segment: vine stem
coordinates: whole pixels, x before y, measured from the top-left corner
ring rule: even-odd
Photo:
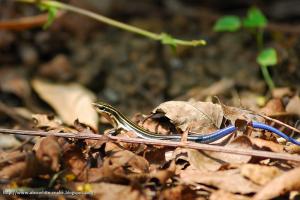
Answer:
[[[275,159],[283,160],[287,160],[300,162],[300,156],[287,154],[288,153],[279,153],[264,151],[243,149],[241,148],[235,148],[224,146],[220,146],[190,142],[180,141],[180,142],[164,140],[157,140],[155,139],[151,140],[147,139],[133,138],[114,136],[107,136],[96,134],[82,132],[80,133],[68,133],[48,132],[42,131],[20,130],[8,129],[0,128],[0,133],[13,134],[27,135],[34,136],[54,136],[68,138],[83,139],[87,139],[100,140],[106,142],[110,141],[113,142],[121,142],[137,144],[155,145],[162,146],[177,147],[195,149],[200,150],[220,152],[234,154],[252,156]]]
[[[265,29],[259,28],[257,30],[256,36],[257,46],[260,52],[263,48],[264,44],[263,39],[264,30]]]
[[[262,66],[260,67],[264,78],[268,86],[271,91],[275,88],[275,85],[271,77],[267,68],[267,66]]]
[[[36,4],[45,6],[50,7],[52,7],[81,14],[102,22],[121,29],[141,35],[149,38],[154,40],[163,42],[163,41],[165,34],[163,33],[159,34],[148,31],[137,27],[120,22],[116,20],[111,19],[102,15],[70,5],[55,1],[51,0],[17,0],[15,1],[26,3]],[[173,38],[174,43],[178,45],[193,46],[205,45],[207,41],[203,40],[192,40],[190,41]]]

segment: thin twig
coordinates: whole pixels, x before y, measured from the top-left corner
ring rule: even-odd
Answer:
[[[84,133],[80,133],[76,134],[72,133],[58,133],[39,131],[22,130],[6,129],[0,128],[0,133],[16,134],[40,136],[50,136],[50,135],[54,136],[67,138],[86,139],[90,139],[106,141],[121,142],[138,144],[142,144],[163,146],[178,147],[194,149],[211,151],[227,153],[243,155],[254,156],[268,158],[284,160],[296,161],[300,162],[300,156],[287,154],[288,153],[278,153],[263,151],[242,149],[227,147],[204,144],[195,143],[191,142],[179,142],[163,140],[152,140],[136,138],[130,138],[114,136],[105,136],[96,134]]]
[[[260,116],[266,119],[274,122],[281,125],[286,127],[298,133],[300,133],[300,130],[293,127],[285,123],[280,121],[280,120],[275,119],[262,114],[257,114]]]
[[[161,41],[164,44],[169,44],[170,40],[171,38],[175,45],[192,46],[201,46],[206,45],[206,41],[204,40],[183,40],[175,38],[172,37],[164,33],[159,34],[139,28],[125,23],[121,22],[93,12],[83,9],[67,4],[63,3],[59,1],[51,0],[42,0],[44,1],[36,0],[16,0],[16,1],[25,3],[29,3],[33,4],[42,5],[47,7],[51,7],[64,10],[69,11],[83,15],[84,15],[99,21],[126,31],[142,35],[149,38],[157,41]]]

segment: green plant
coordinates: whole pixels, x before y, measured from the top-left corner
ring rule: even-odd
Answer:
[[[248,10],[247,16],[245,18],[241,18],[237,16],[233,15],[224,16],[217,20],[214,26],[213,30],[216,32],[233,32],[238,31],[241,27],[254,31],[256,37],[256,41],[259,52],[256,60],[260,67],[264,78],[270,90],[272,90],[276,87],[268,71],[268,67],[273,66],[277,64],[277,54],[274,48],[265,48],[264,45],[263,36],[264,30],[267,25],[268,21],[262,12],[257,7],[253,7]]]
[[[170,45],[171,47],[175,47],[179,45],[188,46],[201,46],[206,44],[206,40],[190,40],[192,41],[177,39],[166,33],[162,33],[158,34],[127,24],[114,20],[99,14],[94,13],[90,11],[75,7],[61,2],[50,0],[17,0],[15,1],[26,3],[36,4],[38,6],[43,10],[48,11],[48,20],[44,27],[45,28],[49,26],[54,20],[56,16],[58,9],[74,12],[79,14],[84,15],[112,26],[134,33],[138,34],[143,36],[160,42],[165,45]]]

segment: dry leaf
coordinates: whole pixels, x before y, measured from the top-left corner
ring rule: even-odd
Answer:
[[[233,169],[224,171],[208,172],[202,172],[202,171],[189,168],[188,168],[180,173],[181,181],[182,181],[187,184],[204,184],[206,185],[215,187],[226,191],[234,193],[247,194],[254,193],[258,191],[260,187],[245,178],[240,174],[238,169]]]
[[[50,165],[46,165],[47,163],[42,160],[39,160],[35,154],[33,153],[28,153],[26,156],[26,166],[24,170],[21,174],[21,177],[24,178],[29,178],[36,177],[39,175],[44,175],[53,173],[53,170],[52,170]]]
[[[250,200],[251,198],[246,196],[238,195],[222,190],[218,190],[218,191],[213,192],[210,196],[209,200]]]
[[[195,150],[193,149],[187,149],[177,148],[173,153],[173,159],[175,159],[177,166],[178,169],[178,166],[180,171],[182,168],[186,168],[188,164],[191,168],[206,172],[207,171],[215,171],[219,169],[222,165],[224,162],[221,161],[210,156],[207,152]]]
[[[24,160],[25,156],[26,155],[22,152],[18,150],[14,151],[0,151],[0,167],[7,162],[18,161],[20,160]]]
[[[56,137],[54,136],[47,136],[46,138],[42,138],[36,145],[34,148],[36,151],[36,156],[38,160],[43,166],[47,166],[51,168],[51,170],[56,171],[58,171],[60,167],[61,149]]]
[[[261,139],[262,138],[257,138],[249,137],[249,140],[250,138],[252,144],[260,149],[267,150],[274,152],[284,152],[284,145],[279,144],[272,141]],[[293,146],[297,146],[295,145],[290,145]]]
[[[167,118],[169,118],[174,125],[184,131],[188,129],[193,132],[202,133],[207,133],[212,132],[219,128],[220,128],[222,122],[223,116],[223,112],[221,106],[210,102],[195,102],[173,101],[169,101],[161,104],[153,110],[153,113],[164,113]]]
[[[87,163],[86,159],[84,159],[84,155],[83,154],[79,148],[73,148],[66,152],[65,152],[62,160],[64,161],[64,165],[67,166],[72,173],[77,176],[84,174],[84,170],[86,169]],[[82,176],[77,179],[82,180]]]
[[[27,108],[25,107],[14,107],[13,109],[16,114],[21,117],[27,120],[31,120],[30,121],[32,120],[32,115],[34,115],[34,113]]]
[[[147,148],[144,152],[144,157],[152,164],[156,164],[158,165],[166,161],[172,160],[171,159],[171,154],[172,156],[173,150],[173,149],[169,147],[159,147],[155,148],[147,147]],[[169,154],[170,156],[168,156]]]
[[[24,171],[26,167],[26,163],[25,161],[21,161],[5,167],[1,169],[0,174],[0,178],[3,179],[9,179],[17,177],[20,177],[21,175]]]
[[[208,155],[213,158],[216,159],[221,160],[228,163],[247,163],[251,160],[252,156],[245,155],[231,154],[219,152],[208,152]],[[236,138],[232,141],[232,142],[226,145],[226,147],[241,149],[254,149],[252,148],[252,144],[251,142],[247,136],[240,136]]]
[[[0,150],[7,149],[15,148],[16,147],[20,146],[21,142],[16,139],[14,135],[1,134],[0,132]]]
[[[178,186],[170,188],[168,188],[162,192],[162,199],[167,200],[175,200],[173,199],[180,200],[192,200],[196,199],[197,195],[195,191],[190,189],[188,186],[184,185],[178,185]]]
[[[268,101],[266,105],[262,108],[261,108],[259,112],[264,114],[265,115],[269,116],[279,114],[284,112],[284,108],[282,103],[280,99],[272,99]]]
[[[284,97],[285,96],[292,96],[294,92],[293,92],[291,88],[287,87],[284,87],[278,88],[277,87],[272,90],[272,94],[273,98],[277,98],[280,99]]]
[[[53,116],[51,116],[43,114],[34,114],[33,113],[32,118],[35,124],[36,129],[37,128],[45,128],[49,130],[50,129],[55,129],[62,125],[62,124],[61,120],[58,119]]]
[[[236,120],[239,119],[247,121],[247,122],[254,121],[264,122],[265,121],[264,118],[261,117],[250,111],[243,109],[242,109],[235,107],[227,106],[221,103],[224,114],[224,117],[229,120],[230,120],[231,124],[235,124]]]
[[[121,199],[134,200],[145,200],[147,199],[145,195],[140,191],[135,189],[131,186],[125,185],[121,185],[109,183],[96,183],[92,184],[89,184],[91,189],[90,192],[94,193],[93,194],[93,199],[110,200],[117,200]],[[73,186],[73,191],[81,187],[84,183],[80,183]]]
[[[98,118],[97,113],[94,109],[92,105],[96,98],[95,98],[94,94],[89,91],[80,85],[75,83],[71,84],[55,84],[44,81],[37,79],[32,81],[33,87],[40,97],[52,106],[66,124],[72,125],[77,118],[81,122],[86,124],[90,126],[97,131],[97,126]]]
[[[165,117],[161,114],[152,114],[148,116],[135,115],[133,118],[133,121],[138,123],[138,125],[152,132],[162,135],[167,135],[171,133],[171,132],[174,133],[176,132],[176,127]]]
[[[256,92],[246,91],[242,91],[238,93],[238,98],[234,98],[233,101],[233,105],[236,105],[238,107],[242,106],[244,108],[250,109],[251,111],[255,111],[255,112],[259,110],[259,106],[258,101],[257,99],[261,96]]]
[[[249,179],[255,183],[260,185],[264,185],[271,181],[273,179],[278,176],[283,172],[277,168],[273,166],[267,166],[251,164],[245,164],[245,165],[240,166],[241,174]]]
[[[101,168],[89,168],[88,170],[87,168],[87,173],[86,177],[83,177],[86,179],[80,178],[79,177],[79,181],[80,179],[88,182],[90,183],[93,182],[99,182],[103,177],[103,169]]]
[[[105,146],[105,152],[106,156],[104,157],[103,164],[103,175],[106,181],[110,181],[116,183],[123,183],[132,180],[142,179],[145,180],[147,179],[146,173],[150,172],[149,171],[149,165],[148,161],[144,158],[135,154],[130,151],[119,148],[121,147],[111,142],[107,142]]]
[[[300,99],[298,95],[297,95],[292,98],[290,100],[286,107],[286,112],[288,112],[290,114],[294,114],[300,116]]]
[[[288,146],[284,146],[285,151],[291,154],[300,154],[300,146],[296,145],[290,145]]]
[[[110,154],[112,155],[108,156],[110,157],[105,157],[104,162],[105,163],[107,164],[105,170],[104,168],[104,173],[105,175],[110,174],[119,174],[123,175],[130,172],[131,173],[144,173],[148,172],[149,166],[149,164],[147,160],[142,157],[135,154],[130,151],[125,150],[121,150]]]
[[[288,192],[295,191],[299,191],[300,189],[300,168],[296,168],[284,173],[271,181],[254,196],[254,200],[261,200],[272,199]]]
[[[158,185],[162,185],[166,183],[168,179],[174,176],[175,175],[174,171],[168,170],[169,169],[165,170],[158,170],[154,171],[149,174],[149,182],[154,182]]]
[[[167,164],[170,164],[164,167],[166,168],[160,169],[154,168],[156,169],[152,170],[148,176],[149,177],[148,179],[149,181],[147,182],[153,182],[157,184],[155,185],[162,185],[166,183],[169,179],[175,175],[176,166],[174,161],[171,162]]]

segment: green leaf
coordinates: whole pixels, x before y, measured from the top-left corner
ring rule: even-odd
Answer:
[[[217,21],[214,26],[213,30],[216,32],[222,32],[226,31],[233,32],[238,30],[241,26],[241,22],[239,17],[238,16],[228,15],[229,16],[224,16],[217,20]]]
[[[46,29],[52,24],[55,19],[58,9],[55,7],[47,5],[40,4],[39,7],[42,11],[47,11],[48,13],[48,18],[47,22],[43,25],[43,28]]]
[[[253,7],[248,10],[247,17],[243,19],[243,26],[247,28],[264,28],[267,24],[268,23],[267,19],[261,11],[261,10],[255,7]]]
[[[273,66],[277,64],[277,54],[274,48],[268,48],[266,49],[265,49],[259,53],[259,56],[258,54],[256,61],[257,59],[258,64],[264,67]]]
[[[49,27],[54,21],[57,13],[57,8],[51,7],[48,9],[48,19],[46,23],[44,24],[43,28],[45,29]]]
[[[166,45],[170,45],[171,47],[176,48],[177,44],[175,39],[170,35],[166,33],[161,33],[160,35],[161,39],[161,43]]]

